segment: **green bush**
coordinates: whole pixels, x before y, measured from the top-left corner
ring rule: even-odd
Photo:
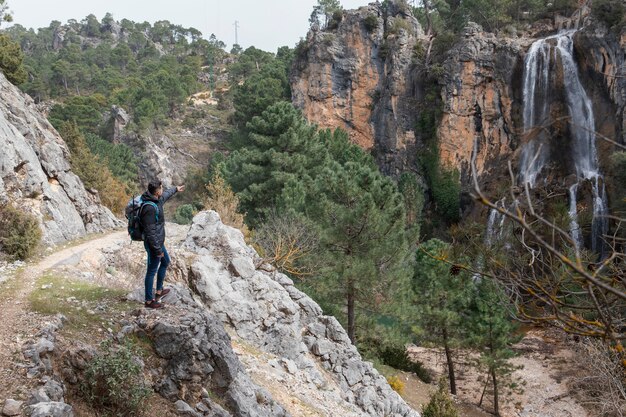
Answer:
[[[393,23],[389,29],[389,33],[394,34],[399,34],[401,30],[404,30],[410,34],[414,31],[413,30],[410,23],[406,20],[401,18],[396,18],[393,22]]]
[[[439,382],[438,390],[432,395],[430,400],[423,412],[423,417],[458,417],[458,412],[452,400],[447,391],[447,384],[445,378],[442,378]]]
[[[592,4],[592,15],[604,23],[610,28],[616,28],[620,26],[623,20],[625,9],[622,0],[595,0]]]
[[[367,31],[370,32],[374,31],[378,26],[378,19],[376,15],[370,14],[364,20],[364,25]]]
[[[42,233],[37,220],[34,216],[17,209],[12,206],[8,205],[0,205],[0,249],[14,259],[24,260],[31,256],[39,244],[42,236]]]
[[[380,350],[379,357],[383,363],[396,369],[415,373],[417,377],[426,383],[430,383],[432,380],[430,373],[425,369],[421,363],[410,359],[404,346],[389,346]]]
[[[175,213],[174,218],[174,222],[180,224],[186,225],[191,223],[195,212],[193,205],[189,204],[185,204],[178,207]]]
[[[23,54],[19,44],[15,42],[8,36],[4,34],[0,34],[0,70],[11,83],[18,85],[26,81],[28,77],[28,74],[23,65]]]
[[[141,415],[141,405],[151,392],[147,385],[142,373],[142,367],[129,340],[124,345],[114,346],[111,341],[107,340],[100,345],[101,351],[93,360],[85,371],[84,378],[81,384],[81,391],[85,398],[91,405],[100,409],[106,414],[121,415]]]

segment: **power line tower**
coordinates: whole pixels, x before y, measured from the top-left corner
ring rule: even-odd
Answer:
[[[235,21],[233,25],[234,25],[235,29],[235,44],[239,45],[238,38],[239,21]]]

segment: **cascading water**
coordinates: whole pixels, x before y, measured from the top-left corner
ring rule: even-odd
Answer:
[[[504,221],[506,216],[495,209],[491,209],[489,213],[486,232],[485,237],[485,242],[489,247],[496,240],[500,238],[503,232]],[[506,199],[504,198],[497,202],[496,206],[506,209],[505,204]]]
[[[574,183],[569,189],[569,199],[570,199],[568,212],[570,219],[570,233],[576,250],[580,249],[582,242],[582,235],[577,219],[577,204],[576,195],[578,188],[578,183]]]
[[[524,69],[523,102],[523,118],[524,132],[533,132],[535,137],[523,147],[520,164],[520,175],[522,183],[527,183],[533,187],[540,172],[548,158],[548,150],[546,144],[546,138],[543,132],[534,129],[543,125],[549,120],[548,95],[551,47],[548,41],[555,37],[549,37],[535,42],[530,48],[525,60]]]
[[[603,255],[604,247],[603,237],[608,230],[608,207],[603,178],[599,170],[597,153],[595,143],[595,124],[592,103],[581,83],[577,67],[573,57],[573,30],[536,41],[529,50],[524,64],[523,107],[523,119],[525,132],[533,132],[533,138],[522,149],[520,164],[520,182],[533,188],[540,173],[550,156],[544,131],[534,132],[539,127],[550,121],[549,96],[551,87],[550,68],[556,68],[559,61],[563,72],[563,86],[569,114],[571,138],[571,150],[578,182],[569,188],[569,198],[570,231],[578,249],[582,244],[582,235],[578,222],[576,195],[581,181],[587,180],[591,181],[593,196],[592,251]]]

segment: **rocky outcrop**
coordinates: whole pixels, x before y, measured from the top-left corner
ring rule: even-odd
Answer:
[[[465,30],[462,38],[448,54],[444,67],[445,71],[441,81],[442,85],[443,116],[439,125],[438,134],[440,162],[447,167],[457,169],[466,177],[471,173],[470,164],[474,160],[478,174],[482,174],[492,166],[502,166],[498,162],[508,159],[516,147],[516,136],[520,131],[515,129],[514,112],[515,90],[515,86],[521,78],[521,57],[528,40],[524,41],[515,39],[500,38],[491,33],[484,33],[478,25],[470,24]]]
[[[255,365],[250,370],[258,380],[283,380],[285,384],[273,389],[289,393],[324,415],[361,416],[419,416],[390,387],[385,379],[368,362],[364,362],[336,318],[323,315],[321,308],[309,297],[297,289],[288,277],[275,271],[268,272],[269,265],[259,265],[260,261],[255,251],[246,244],[240,231],[224,225],[215,212],[202,212],[196,216],[183,248],[195,254],[190,264],[189,283],[210,312],[216,315],[226,327],[232,329],[235,342],[248,346],[258,352],[249,362]],[[328,404],[335,412],[328,415]],[[289,412],[291,405],[283,403]]]
[[[20,91],[0,74],[0,167],[0,203],[9,203],[36,216],[41,223],[44,243],[53,244],[76,238],[90,232],[98,232],[118,226],[119,223],[109,210],[100,205],[98,197],[94,191],[87,191],[81,181],[71,170],[69,159],[69,152],[63,140],[42,114],[38,112],[32,99]]]
[[[168,307],[155,311],[138,310],[137,316],[122,320],[116,337],[120,340],[129,333],[139,333],[153,340],[156,353],[163,361],[157,369],[152,368],[156,391],[177,405],[183,415],[268,416],[280,415],[307,416],[313,415],[355,417],[371,416],[418,417],[418,413],[410,408],[371,365],[363,360],[336,319],[325,315],[314,301],[295,287],[290,279],[263,263],[254,250],[246,244],[240,231],[224,225],[215,212],[202,212],[195,216],[192,228],[168,224],[168,249],[173,261],[167,275],[167,285],[173,289],[164,300]],[[95,269],[113,273],[106,280],[123,280],[138,288],[128,298],[143,303],[140,259],[144,256],[142,245],[129,245],[126,240],[107,245],[97,265],[84,263],[68,266],[80,270]],[[79,369],[89,349],[77,347],[75,367]]]
[[[347,130],[352,140],[364,148],[373,150],[383,171],[391,175],[395,175],[406,168],[415,157],[415,136],[413,131],[416,120],[414,107],[416,95],[412,70],[415,45],[422,33],[421,27],[402,2],[392,1],[384,4],[374,3],[354,11],[345,11],[337,28],[330,30],[311,30],[300,49],[291,74],[292,99],[295,106],[301,109],[306,118],[324,128],[341,128]]]
[[[561,30],[584,27],[574,35],[576,59],[584,86],[593,101],[597,129],[602,135],[623,143],[626,130],[626,79],[623,75],[626,36],[611,32],[592,18],[586,4],[570,17],[555,16],[552,20],[539,21],[523,36],[505,31],[494,34],[483,31],[477,24],[469,23],[452,48],[445,51],[443,65],[435,71],[442,100],[442,114],[437,131],[440,164],[460,171],[462,183],[469,185],[472,160],[483,180],[495,184],[508,177],[507,161],[512,160],[515,171],[521,148],[533,134],[524,131],[522,118],[524,59],[531,44],[538,39]],[[428,41],[410,14],[403,12],[400,2],[391,1],[387,7],[376,2],[355,11],[346,11],[337,27],[331,30],[311,30],[301,48],[291,76],[294,105],[302,109],[307,118],[323,127],[341,127],[348,131],[353,141],[372,151],[384,173],[392,175],[407,169],[419,170],[415,159],[424,144],[421,132],[414,130],[422,110],[437,104],[425,94],[431,87],[418,70],[421,64],[415,51]],[[598,146],[601,165],[614,149],[610,143],[599,141]],[[563,97],[557,97],[561,108],[567,110]],[[557,165],[569,162],[557,161]]]
[[[626,144],[626,79],[625,75],[626,59],[626,33],[618,34],[593,21],[577,32],[574,38],[574,44],[582,76],[586,82],[585,86],[594,104],[594,113],[596,117],[596,127],[601,134],[621,144]],[[599,146],[600,151],[607,148],[607,143],[600,141]]]

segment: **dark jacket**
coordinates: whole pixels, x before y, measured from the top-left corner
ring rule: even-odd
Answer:
[[[163,208],[164,203],[177,192],[177,188],[175,187],[164,191],[160,198],[158,198],[146,191],[142,196],[142,201],[153,201],[158,207],[158,217],[155,209],[152,205],[148,204],[143,205],[141,212],[141,222],[144,232],[144,238],[152,254],[158,256],[162,254],[162,249],[165,239],[165,218]]]

